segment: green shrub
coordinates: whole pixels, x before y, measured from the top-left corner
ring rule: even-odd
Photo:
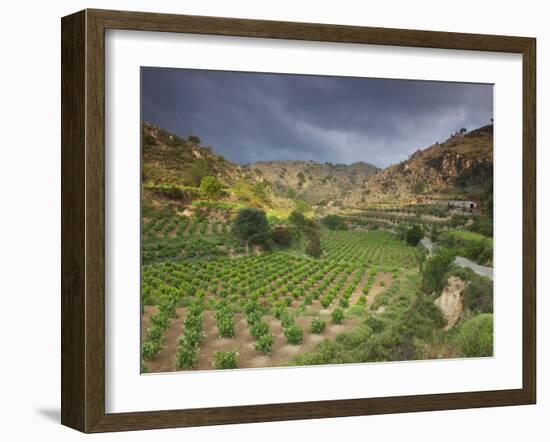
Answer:
[[[343,218],[337,215],[326,215],[321,221],[322,224],[330,230],[347,230],[347,226]]]
[[[161,350],[162,346],[161,342],[160,342],[156,340],[147,340],[143,343],[142,348],[142,357],[145,359],[149,360],[151,359]]]
[[[323,332],[325,330],[326,326],[326,322],[320,319],[316,318],[311,321],[310,328],[311,333],[319,334]]]
[[[450,276],[458,277],[467,283],[461,294],[468,309],[475,314],[480,313],[493,313],[493,282],[489,279],[476,274],[470,268],[454,268],[443,277],[443,282],[445,285]]]
[[[285,247],[289,247],[293,243],[295,236],[294,229],[290,226],[275,226],[272,231],[272,238],[275,243],[281,246]]]
[[[274,337],[271,333],[266,333],[259,337],[255,343],[255,349],[260,352],[270,355],[272,351],[272,347],[274,342]]]
[[[213,367],[216,369],[233,369],[237,368],[237,353],[233,351],[224,352],[216,351],[213,356]]]
[[[307,245],[305,251],[308,255],[313,257],[314,258],[320,258],[322,255],[321,243],[319,238],[312,238]]]
[[[282,320],[282,317],[286,315],[286,306],[280,305],[273,307],[272,312],[273,316],[278,320]]]
[[[221,337],[231,337],[235,336],[235,328],[233,318],[233,313],[231,309],[225,303],[225,301],[221,301],[224,302],[219,307],[216,313],[216,319],[218,331]]]
[[[264,321],[257,321],[257,322],[253,324],[250,328],[250,333],[253,337],[257,339],[266,334],[269,332],[269,325]]]
[[[198,360],[198,348],[194,345],[188,341],[182,340],[178,345],[176,349],[176,365],[178,369],[187,368],[193,368]]]
[[[473,312],[488,313],[493,313],[493,282],[487,278],[485,278],[475,275],[464,290],[462,294],[464,298],[466,306]]]
[[[235,328],[233,320],[233,319],[234,318],[225,316],[220,318],[217,322],[218,332],[219,330],[219,335],[222,337],[231,337],[235,336]]]
[[[283,328],[287,328],[290,326],[295,324],[294,318],[289,314],[285,312],[285,314],[281,316],[281,324]]]
[[[161,314],[160,312],[150,317],[150,321],[151,327],[157,327],[163,330],[167,328],[169,324],[169,318],[167,313]]]
[[[161,325],[153,324],[149,326],[146,332],[145,340],[148,341],[161,341],[165,328],[160,326]]]
[[[483,357],[492,356],[493,352],[493,314],[480,314],[462,324],[455,339],[456,343],[466,357]]]
[[[335,324],[341,324],[344,320],[344,313],[342,309],[338,308],[337,308],[335,309],[334,309],[331,316],[332,316],[332,322]]]
[[[240,238],[253,244],[268,245],[271,238],[268,221],[264,211],[254,208],[247,207],[240,210],[238,214],[232,229],[233,233]]]
[[[349,301],[347,298],[341,298],[339,301],[339,306],[344,309],[346,309],[350,306]]]
[[[384,322],[380,319],[372,315],[369,315],[365,321],[365,324],[370,327],[370,328],[374,334],[379,333],[383,331],[384,327]]]
[[[467,228],[474,232],[479,233],[486,236],[491,237],[493,236],[493,220],[487,217],[476,217],[473,223]]]
[[[455,258],[455,253],[448,249],[441,249],[441,250],[426,260],[423,266],[422,276],[423,278],[422,282],[423,288],[428,294],[433,292],[440,293],[443,287],[443,277],[449,270]]]
[[[321,298],[320,302],[323,308],[327,308],[331,303],[332,302],[332,298],[329,296],[323,296],[325,297]]]
[[[303,332],[301,328],[297,325],[296,324],[292,324],[285,328],[284,331],[284,335],[287,340],[289,344],[297,345],[301,343],[303,339]]]
[[[211,199],[215,199],[219,197],[222,193],[223,185],[218,180],[218,179],[212,176],[206,176],[201,179],[200,187],[201,191],[206,198]]]
[[[415,246],[417,246],[421,239],[423,238],[424,234],[422,228],[418,225],[414,224],[410,229],[408,229],[405,235],[405,239],[408,245]]]
[[[341,333],[336,337],[336,341],[344,346],[348,350],[354,351],[367,342],[370,332],[367,327],[357,327],[352,330],[347,332]]]
[[[324,340],[312,351],[297,357],[292,363],[296,365],[315,365],[336,364],[357,362],[347,350],[340,344],[330,340]]]

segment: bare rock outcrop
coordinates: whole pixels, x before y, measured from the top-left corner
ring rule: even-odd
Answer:
[[[466,284],[463,280],[456,276],[452,276],[447,280],[447,284],[444,288],[440,296],[435,300],[435,304],[440,308],[447,323],[443,330],[448,330],[458,323],[462,319],[464,312],[464,300],[461,294],[465,288]]]

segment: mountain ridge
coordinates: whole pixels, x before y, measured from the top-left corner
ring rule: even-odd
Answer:
[[[156,185],[199,186],[202,177],[209,175],[215,176],[224,186],[231,188],[245,184],[252,187],[260,185],[263,190],[284,200],[299,200],[318,207],[358,207],[369,204],[418,202],[427,197],[444,198],[472,198],[487,193],[492,180],[493,160],[493,128],[492,124],[468,132],[463,130],[441,143],[436,143],[424,149],[419,149],[401,162],[382,169],[362,160],[350,164],[323,162],[308,160],[286,160],[262,161],[241,165],[226,159],[207,146],[203,145],[195,135],[185,139],[145,121],[142,126],[143,182]]]

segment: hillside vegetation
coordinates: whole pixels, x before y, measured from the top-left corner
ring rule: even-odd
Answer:
[[[382,170],[365,162],[359,162],[348,165],[307,161],[264,161],[242,166],[226,159],[211,148],[202,145],[199,138],[194,136],[184,139],[148,123],[143,123],[143,182],[146,190],[157,191],[146,193],[151,200],[162,197],[184,205],[203,197],[199,190],[202,178],[213,175],[223,186],[224,191],[217,195],[217,200],[238,203],[239,201],[272,210],[281,209],[285,214],[297,207],[307,211],[311,207],[321,211],[338,211],[342,209],[369,207],[373,204],[419,204],[444,199],[473,199],[485,204],[492,189],[493,161],[493,126],[489,125],[473,131],[454,134],[448,140],[417,151],[406,160]]]
[[[194,135],[183,138],[145,122],[142,128],[142,284],[141,351],[143,372],[218,369],[487,356],[492,354],[493,281],[456,266],[455,256],[465,256],[481,264],[492,265],[492,126],[453,135],[449,140],[413,154],[408,160],[381,170],[363,161],[349,165],[300,161],[267,161],[242,166],[224,158]],[[421,245],[428,236],[436,246],[431,254]],[[478,208],[456,204],[454,200],[473,199]]]
[[[247,165],[247,169],[252,171],[258,176],[269,181],[277,192],[294,198],[298,197],[312,204],[324,206],[339,201],[359,186],[366,185],[371,177],[377,173],[380,169],[368,163],[358,162],[351,164],[318,163],[313,161],[298,161],[275,161],[259,162]]]
[[[345,200],[345,204],[354,206],[363,203],[395,202],[402,203],[409,201],[419,202],[431,199],[476,199],[483,198],[487,192],[492,191],[493,163],[493,124],[472,131],[455,134],[442,143],[437,143],[425,149],[414,152],[409,158],[382,171],[363,184]]]

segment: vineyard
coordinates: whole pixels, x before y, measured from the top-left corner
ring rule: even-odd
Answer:
[[[181,216],[160,217],[144,220],[143,229],[142,314],[142,370],[150,372],[280,366],[294,363],[300,356],[314,350],[321,343],[353,329],[370,316],[382,317],[392,312],[385,307],[398,298],[401,281],[416,273],[422,252],[417,248],[408,246],[393,235],[377,230],[366,232],[323,230],[321,236],[323,256],[318,260],[292,250],[276,250],[256,254],[230,234],[230,224],[222,221],[211,221]]]
[[[492,124],[468,133],[465,129],[448,140],[418,151],[405,160],[381,170],[365,162],[349,164],[294,160],[272,160],[238,164],[206,145],[195,134],[183,137],[146,122],[142,125],[141,261],[141,372],[224,369],[488,356],[492,354],[493,284],[473,265],[493,266]],[[468,269],[456,263],[467,262]]]

